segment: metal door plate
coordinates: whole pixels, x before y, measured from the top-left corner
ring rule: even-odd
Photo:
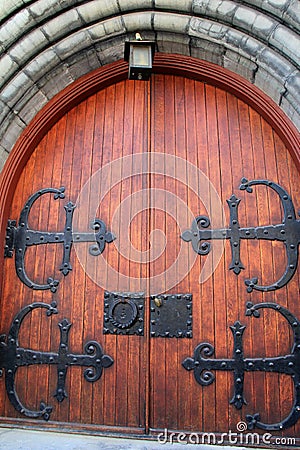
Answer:
[[[136,293],[130,292],[125,293],[117,292],[105,292],[104,297],[104,326],[103,333],[106,334],[130,335],[135,334],[140,335],[144,335],[144,302],[145,298],[143,292]]]
[[[167,295],[162,295],[150,296],[150,337],[165,337],[169,338],[174,337],[181,338],[185,337],[188,338],[192,338],[192,294],[171,294]]]

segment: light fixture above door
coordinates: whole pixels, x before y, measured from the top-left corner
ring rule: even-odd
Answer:
[[[124,59],[129,62],[128,78],[134,80],[139,80],[146,81],[150,78],[152,71],[152,64],[154,56],[155,50],[155,42],[153,41],[143,40],[140,33],[136,33],[134,40],[127,41],[125,42]]]

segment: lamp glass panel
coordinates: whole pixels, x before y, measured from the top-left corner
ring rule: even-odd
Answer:
[[[150,67],[152,66],[151,61],[151,47],[149,46],[145,46],[139,45],[137,46],[132,46],[131,51],[131,65],[134,67]]]

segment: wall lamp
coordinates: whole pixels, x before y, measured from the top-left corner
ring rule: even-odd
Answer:
[[[151,41],[143,40],[138,32],[135,34],[135,40],[125,41],[124,59],[129,62],[128,78],[134,80],[141,80],[146,81],[150,78],[152,70],[152,64],[154,56],[155,50],[155,42]]]

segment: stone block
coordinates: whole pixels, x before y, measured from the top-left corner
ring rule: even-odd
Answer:
[[[202,38],[206,37],[206,39],[211,40],[215,40],[220,42],[224,40],[229,28],[226,25],[218,24],[215,22],[207,19],[192,17],[190,21],[189,26],[188,33],[191,37]]]
[[[300,73],[298,70],[294,70],[296,71],[286,80],[286,86],[287,92],[291,94],[296,100],[299,112],[300,112]]]
[[[10,110],[10,109],[0,98],[0,130],[1,128],[1,124],[2,122],[5,118],[9,112]]]
[[[120,17],[116,17],[106,20],[102,22],[104,27],[105,33],[108,37],[112,35],[118,34],[121,32],[125,32],[126,28],[123,18],[119,16]]]
[[[21,0],[6,0],[2,2],[1,1],[0,16],[0,20],[2,20],[18,8],[23,6],[23,1]]]
[[[289,5],[288,8],[283,15],[283,20],[297,31],[300,32],[300,4],[299,0],[292,0]]]
[[[223,66],[223,59],[224,47],[221,43],[213,42],[203,39],[192,38],[190,42],[190,52],[191,56],[197,58]]]
[[[252,61],[256,61],[257,58],[264,49],[265,47],[261,42],[251,37],[247,36],[245,40],[244,38],[240,43],[240,49],[245,53],[243,54],[247,54]]]
[[[223,17],[228,23],[232,23],[234,18],[235,12],[238,7],[238,6],[235,1],[230,1],[224,0],[226,1],[221,1],[220,4],[217,9],[218,15],[218,17]]]
[[[189,24],[188,34],[191,36],[200,38],[204,36],[207,36],[211,27],[213,23],[212,21],[203,18],[193,17],[192,17]]]
[[[239,54],[245,58],[255,62],[258,54],[266,47],[261,43],[245,34],[226,25],[218,24],[206,19],[192,18],[190,24],[189,35],[193,38],[204,39],[221,45],[225,48]]]
[[[92,41],[88,31],[84,30],[79,31],[74,33],[64,39],[60,41],[55,45],[53,47],[58,56],[62,60],[66,59],[75,53],[83,50],[90,47],[92,45]]]
[[[258,66],[265,70],[267,72],[271,74],[282,83],[284,83],[286,79],[294,73],[295,67],[285,59],[281,57],[273,51],[265,47],[260,53],[257,58],[257,62]]]
[[[76,9],[79,15],[86,24],[88,24],[97,20],[114,15],[118,14],[119,12],[118,4],[117,0],[95,0],[97,1],[90,2],[86,4],[78,5]]]
[[[275,17],[281,19],[289,6],[291,0],[274,0],[276,1],[270,0],[246,0],[245,3],[248,3],[250,7],[255,7],[269,14],[270,12],[273,17]]]
[[[88,32],[93,42],[101,41],[101,40],[110,38],[111,37],[122,34],[126,32],[125,26],[123,22],[121,17],[115,17],[103,21],[92,26],[88,28]]]
[[[232,23],[236,26],[243,29],[244,30],[250,31],[252,28],[254,23],[257,18],[258,12],[254,11],[254,10],[247,7],[241,6],[239,6],[235,11]]]
[[[84,75],[102,66],[99,60],[98,55],[95,49],[91,48],[66,60],[68,67],[70,73],[75,80]]]
[[[154,2],[155,8],[175,11],[188,12],[192,12],[193,4],[193,0],[183,0],[172,2],[170,4],[170,0],[154,0]]]
[[[42,51],[44,47],[48,44],[48,42],[45,36],[40,29],[37,29],[32,31],[21,39],[17,41],[17,43],[9,50],[9,54],[14,61],[20,65],[24,65],[27,61]]]
[[[76,9],[72,9],[60,15],[49,21],[41,27],[42,31],[50,42],[57,40],[71,33],[71,31],[76,30],[82,26],[83,22]]]
[[[220,5],[223,2],[220,0],[193,0],[192,9],[194,14],[198,14],[204,16],[206,15],[210,17],[216,17],[217,15],[217,10]]]
[[[182,33],[184,34],[188,32],[190,17],[185,15],[162,13],[155,12],[153,16],[153,26],[155,31],[164,31],[176,33]]]
[[[281,105],[280,105],[282,109],[285,113],[288,116],[299,131],[300,133],[300,115],[299,110],[297,111],[294,107],[289,98],[289,95],[287,95],[282,98]]]
[[[5,22],[3,24],[0,28],[0,41],[2,44],[2,48],[6,49],[15,42],[28,30],[32,27],[34,27],[36,23],[33,18],[30,14],[28,10],[23,9],[12,17],[12,18]]]
[[[95,45],[96,50],[100,61],[102,65],[108,64],[112,62],[118,61],[124,57],[124,46],[125,36],[117,36],[113,38],[102,42]]]
[[[254,82],[255,74],[257,70],[257,66],[254,62],[243,56],[230,50],[227,50],[223,58],[223,63],[224,67],[233,72],[241,76],[246,79],[252,83]]]
[[[286,88],[286,92],[283,98],[282,103],[282,108],[284,104],[286,106],[284,107],[290,111],[293,111],[293,117],[292,115],[293,120],[297,120],[297,124],[300,125],[300,75],[299,71],[295,71],[295,72],[287,81],[285,86]]]
[[[24,71],[34,82],[40,79],[43,75],[47,73],[60,63],[60,60],[55,52],[52,47],[39,54],[29,63],[25,66]]]
[[[254,84],[264,92],[276,102],[274,103],[280,104],[282,96],[285,91],[284,82],[281,81],[271,73],[267,71],[261,67],[259,67],[255,75]]]
[[[189,49],[190,39],[188,35],[182,35],[171,33],[158,32],[156,36],[157,38],[157,46],[158,52],[167,53],[178,53],[183,55],[190,56],[190,47]]]
[[[299,53],[300,45],[300,36],[290,30],[286,27],[282,25],[278,25],[271,36],[269,41],[271,45],[272,45],[278,49],[287,56],[291,59],[297,64],[300,65],[300,51]]]
[[[291,108],[300,116],[300,111],[299,98],[295,98],[291,93],[287,91],[284,95],[284,97],[288,102],[289,103]]]
[[[35,85],[31,90],[27,92],[25,96],[15,105],[16,110],[19,110],[18,115],[22,121],[28,124],[42,108],[43,106],[47,104],[48,100],[42,92],[38,90]]]
[[[0,134],[1,145],[5,148],[7,152],[10,152],[13,146],[19,137],[22,132],[26,127],[26,124],[17,116],[12,113],[6,118],[6,121],[1,125]]]
[[[125,27],[126,32],[141,32],[142,37],[144,38],[143,33],[143,31],[147,31],[152,30],[152,13],[147,11],[148,12],[143,12],[127,14],[121,17]]]
[[[267,11],[279,17],[283,17],[282,16],[288,7],[290,2],[290,0],[266,0],[262,1],[262,7]]]
[[[255,36],[256,38],[260,38],[264,40],[267,43],[271,34],[278,25],[278,22],[265,15],[261,14],[257,14],[252,27],[252,32]]]
[[[42,92],[49,100],[55,95],[66,87],[74,81],[74,80],[69,72],[68,68],[66,64],[62,64],[53,70],[47,74],[36,83],[37,86]]]
[[[69,0],[67,4],[63,5],[63,3],[56,0],[39,0],[28,6],[28,9],[33,17],[39,22],[47,20],[47,18],[52,16],[54,12],[56,13],[61,12],[64,8],[65,7],[70,6],[77,3],[77,0]]]
[[[121,13],[122,12],[132,10],[137,10],[152,9],[153,7],[153,1],[151,0],[118,0],[119,5]]]
[[[7,84],[1,92],[1,98],[3,102],[7,104],[11,108],[15,109],[15,105],[28,89],[29,89],[33,86],[33,82],[30,80],[26,74],[22,72],[18,72],[16,76]]]
[[[18,69],[19,68],[18,64],[14,61],[12,59],[10,55],[6,54],[5,54],[1,57],[0,62],[0,86],[4,84]]]
[[[0,144],[0,172],[1,172],[7,159],[9,155],[9,152]]]
[[[235,51],[242,51],[245,46],[247,39],[247,34],[245,34],[239,31],[232,28],[228,28],[225,36],[225,40],[227,44],[227,46]]]
[[[95,42],[100,41],[106,38],[106,31],[103,23],[97,23],[94,25],[90,26],[87,30],[87,31],[89,34],[92,41]]]

